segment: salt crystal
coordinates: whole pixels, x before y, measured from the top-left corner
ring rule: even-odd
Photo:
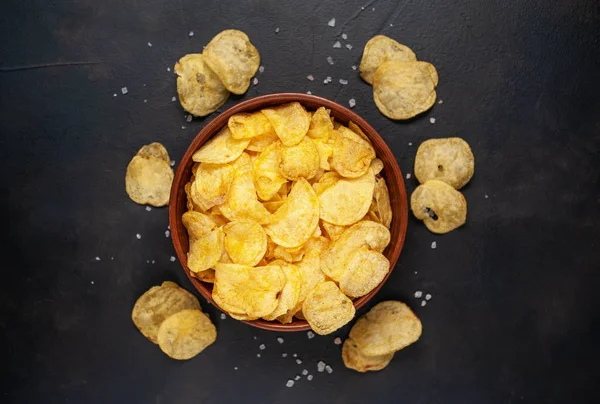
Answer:
[[[391,27],[393,27],[393,24],[391,23],[388,25]]]
[[[186,119],[186,120],[188,123],[192,122],[193,118],[194,117],[190,114],[189,114]]]
[[[91,281],[92,286],[94,283],[94,281]]]
[[[225,314],[223,313],[222,312],[220,316],[221,320],[225,320],[227,318]]]
[[[488,194],[486,194],[484,195],[485,199],[488,199]]]
[[[280,32],[280,28],[278,26],[275,30],[275,32],[276,34]]]
[[[112,95],[115,97],[117,97],[117,94],[115,93]]]
[[[431,243],[431,248],[434,249],[438,246],[437,245],[436,241],[435,241]]]
[[[422,307],[426,305],[427,303],[424,299],[421,303],[421,305]]]
[[[176,101],[176,97],[174,95],[171,100],[172,102]]]
[[[287,357],[287,353],[282,353],[282,357],[286,358]]]
[[[333,27],[335,27],[336,20],[337,19],[333,18],[328,22],[328,26]]]
[[[265,344],[261,344],[259,347],[260,350],[264,350],[266,348]]]
[[[411,173],[407,173],[406,175],[406,179],[410,179],[411,177]]]
[[[435,123],[436,119],[432,117],[430,119],[430,123],[433,124]]]
[[[296,375],[294,379],[295,380],[297,381],[298,380],[302,377],[298,376],[300,375]]]
[[[313,93],[311,91],[307,91],[306,94],[310,95]]]
[[[333,44],[333,48],[341,48],[341,43],[338,41],[337,41]]]
[[[430,294],[426,294],[425,297],[426,300],[430,300],[432,297],[432,295]]]
[[[286,383],[286,387],[292,387],[294,385],[294,381],[290,379],[290,381],[289,379]]]
[[[410,142],[409,141],[408,146],[412,146],[412,142]]]
[[[323,83],[326,84],[328,84],[330,82],[326,79],[324,79]]]
[[[416,298],[420,298],[422,295],[422,291],[417,291],[414,293],[414,297]]]
[[[259,67],[259,72],[262,73],[263,73],[265,69],[263,65],[262,65],[260,66]]]
[[[296,358],[297,356],[296,352],[295,354],[294,352],[293,357]]]
[[[254,338],[252,339],[257,340],[257,337],[255,336],[252,337]]]
[[[315,334],[311,331],[308,331],[307,334],[308,339],[310,339],[314,338]]]
[[[438,102],[438,104],[443,104],[443,100],[440,99]]]
[[[127,94],[128,92],[128,91],[127,87],[123,87],[122,89],[121,87],[121,91],[123,95]]]
[[[256,355],[259,359],[261,356],[261,354],[259,353]]]
[[[327,365],[325,368],[325,369],[327,372],[327,373],[331,374],[333,372],[333,368],[332,370],[331,366]]]
[[[317,368],[318,372],[323,372],[325,369],[326,365],[323,361],[319,361],[317,364]]]
[[[302,375],[306,376],[308,374],[308,370],[307,369],[303,369],[302,371]]]
[[[375,7],[374,8],[373,6],[372,11],[375,11]]]
[[[152,260],[151,263],[154,264],[155,264],[155,260]]]
[[[138,240],[141,239],[141,235],[139,234],[140,233],[136,234],[136,237]]]
[[[96,256],[95,259],[96,261],[100,261],[101,260],[99,256]]]
[[[348,37],[347,34],[343,33],[342,34],[342,37],[345,41]]]
[[[284,340],[282,337],[278,337],[277,339],[278,343],[283,344]]]
[[[357,66],[355,65],[354,64],[351,68],[354,70],[357,70]]]
[[[354,47],[350,44],[346,44],[346,48],[349,50],[350,50]]]
[[[311,381],[313,379],[313,375],[308,375],[307,378],[308,381]]]
[[[314,81],[314,76],[312,75],[308,75],[306,78],[310,81]]]
[[[237,365],[235,368],[234,366],[234,370],[238,370],[238,369]]]
[[[170,237],[170,230],[165,230],[165,237],[168,237],[166,238]]]
[[[181,128],[183,131],[184,129],[185,131],[186,127],[182,125]]]
[[[254,80],[252,81],[253,85],[257,85],[258,84],[258,80],[256,77],[252,79]]]
[[[149,47],[152,47],[152,43],[150,42],[147,43]]]
[[[356,104],[356,103],[355,99],[351,98],[353,99],[350,99],[348,103],[350,107],[350,108],[354,108]]]
[[[145,100],[142,102],[147,103],[147,99],[143,99]]]
[[[175,256],[171,256],[170,259],[171,262],[175,262],[176,261],[176,257]]]
[[[342,342],[341,338],[340,337],[336,337],[334,340],[334,344],[336,345],[340,345]]]
[[[188,35],[191,37],[194,36],[194,32],[192,31],[190,31]]]
[[[300,359],[296,359],[296,363],[298,364],[302,364],[302,361]]]
[[[331,56],[328,56],[326,59],[329,64],[332,65],[334,64],[334,62]]]
[[[170,67],[168,67],[167,70],[169,73],[171,71]]]
[[[111,257],[111,260],[114,260],[114,257]]]
[[[332,80],[331,76],[327,76],[327,78],[326,78],[329,83],[333,82],[332,81]]]
[[[170,162],[170,166],[173,167],[175,164],[175,160],[171,160]]]
[[[339,83],[343,85],[347,85],[348,84],[348,80],[344,79],[339,79]]]

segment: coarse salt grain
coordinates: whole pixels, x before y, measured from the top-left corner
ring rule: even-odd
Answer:
[[[266,348],[265,344],[261,344],[259,347],[260,350],[264,350]]]
[[[223,313],[222,312],[220,316],[221,320],[225,320],[226,319],[226,315]]]
[[[333,44],[333,48],[341,48],[341,43],[338,41],[337,41]]]
[[[265,69],[263,65],[262,65],[260,66],[259,67],[259,72],[262,73],[263,73]]]
[[[154,264],[155,264],[155,260],[152,260],[151,263]]]
[[[297,381],[298,380],[302,377],[298,376],[300,375],[296,375],[294,379],[295,380]]]
[[[123,95],[127,94],[128,92],[128,91],[127,87],[123,87],[122,89],[121,87],[121,91]]]
[[[193,116],[190,114],[189,114],[186,119],[186,120],[188,123],[192,122]]]
[[[277,340],[278,343],[283,344],[284,340],[282,337],[278,337]]]
[[[256,340],[257,340],[257,336],[253,336],[253,339]]]
[[[348,37],[346,33],[342,33],[342,39],[346,40]]]
[[[258,79],[255,77],[252,82],[253,82],[253,85],[257,85],[258,83]]]
[[[328,22],[328,26],[333,27],[335,27],[336,20],[337,19],[333,18]]]
[[[149,42],[146,44],[150,47],[152,47],[152,43],[150,42]]]
[[[93,285],[94,283],[94,281],[89,282]]]
[[[306,94],[310,95],[313,93],[311,91],[307,91]]]
[[[308,339],[310,339],[314,338],[315,334],[311,331],[308,331],[307,334]]]
[[[319,361],[317,364],[317,368],[318,372],[323,372],[325,369],[326,365],[323,361]]]
[[[443,100],[440,99],[438,102],[438,104],[443,104]]]
[[[426,305],[427,303],[424,299],[421,303],[421,305],[422,307]]]
[[[100,261],[101,260],[99,256],[96,256],[95,259],[96,261]]]
[[[348,84],[348,80],[344,79],[339,79],[339,83],[343,85],[347,85]]]
[[[136,234],[136,237],[138,240],[141,239],[141,234],[137,233],[139,234]]]
[[[334,340],[334,344],[336,345],[340,345],[342,342],[341,338],[340,337],[336,337]]]
[[[308,370],[307,369],[303,369],[302,371],[302,375],[306,376],[308,374]]]
[[[333,58],[330,56],[329,55],[326,59],[329,64],[332,65],[334,64]]]
[[[348,103],[350,107],[350,108],[354,108],[356,104],[356,103],[355,99],[351,98],[353,99],[350,99]]]
[[[486,194],[484,195],[485,199],[488,199],[488,194]]]
[[[414,293],[414,297],[416,298],[420,298],[422,295],[422,291],[417,291]]]
[[[287,357],[287,353],[282,353],[282,357],[286,358]]]
[[[314,76],[312,75],[308,75],[306,78],[310,81],[314,81]]]
[[[308,381],[311,381],[313,379],[313,375],[308,375],[307,378]]]
[[[426,294],[425,297],[426,300],[430,300],[432,297],[432,295],[430,294]]]
[[[171,262],[175,262],[176,261],[176,257],[175,256],[171,256],[170,259]]]
[[[350,50],[354,47],[350,44],[346,44],[346,48],[349,50]]]
[[[406,179],[410,179],[411,177],[411,173],[407,173],[406,175]]]
[[[357,66],[355,65],[354,64],[351,68],[354,70],[357,70]]]
[[[182,125],[181,128],[183,131],[184,129],[185,131],[186,127]]]
[[[175,164],[175,160],[171,160],[170,162],[170,166],[173,167]]]
[[[296,358],[297,356],[296,352],[295,354],[294,352],[293,357]]]
[[[412,142],[410,142],[409,141],[408,146],[412,146]]]
[[[167,70],[169,73],[171,71],[170,67],[168,67]]]
[[[172,102],[176,101],[176,97],[174,95],[171,100]]]
[[[436,241],[433,241],[431,244],[431,248],[434,249],[436,249],[437,245]]]
[[[432,117],[430,119],[430,123],[433,124],[435,123],[436,119]]]
[[[142,102],[147,103],[147,99],[143,99],[145,100]]]
[[[259,359],[261,356],[261,354],[259,353],[256,355]]]
[[[194,36],[194,32],[192,31],[190,31],[188,35],[191,37]]]
[[[300,359],[296,359],[296,363],[298,364],[302,364],[302,361]]]
[[[289,379],[286,383],[286,387],[292,387],[294,385],[294,381],[290,379],[290,381]]]
[[[279,33],[280,32],[280,28],[278,26],[275,30],[275,33]]]
[[[327,373],[331,374],[333,372],[333,368],[332,370],[331,366],[327,365],[325,368],[325,369],[327,372]]]
[[[388,25],[391,27],[393,27],[393,24],[391,23]]]
[[[170,237],[170,230],[166,229],[164,235],[165,233],[165,237],[168,237],[166,238]]]
[[[234,370],[238,370],[238,369],[237,365],[235,368],[234,366]]]
[[[115,97],[117,97],[117,94],[115,93],[112,95]]]

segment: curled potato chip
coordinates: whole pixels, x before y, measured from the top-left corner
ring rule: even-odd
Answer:
[[[215,281],[212,293],[213,300],[223,309],[231,313],[247,316],[247,319],[255,319],[269,314],[278,306],[278,296],[282,291],[286,282],[285,274],[279,265],[269,265],[261,267],[256,267],[234,264],[217,264]]]
[[[447,183],[456,189],[460,189],[469,182],[474,173],[474,156],[467,142],[460,138],[456,138],[435,139],[431,139],[424,142],[418,148],[415,160],[414,170],[415,176],[421,184],[431,180],[439,180]]]
[[[177,91],[181,105],[187,111],[196,116],[205,116],[215,111],[225,103],[230,94],[216,74],[208,67],[202,54],[188,54],[183,57],[175,64],[174,71],[177,75]]]
[[[340,278],[339,282],[339,286],[343,293],[352,298],[364,296],[370,292],[382,282],[390,269],[390,263],[386,257],[377,251],[372,251],[364,247],[354,252]]]
[[[281,162],[280,150],[281,146],[280,142],[276,141],[263,150],[258,157],[252,164],[252,176],[257,194],[261,200],[268,201],[272,199],[278,192],[283,184],[287,182],[286,178],[282,176],[279,169]]]
[[[195,178],[191,185],[190,192],[190,196],[194,206],[194,210],[197,210],[201,212],[205,212],[208,211],[216,205],[216,201],[210,201],[205,198],[199,193],[197,186]],[[198,209],[195,208],[198,207]]]
[[[145,158],[153,157],[164,161],[170,164],[170,158],[166,149],[162,144],[157,142],[154,142],[148,145],[145,145],[138,151],[136,155]]]
[[[158,333],[158,343],[161,350],[171,358],[179,360],[187,360],[197,355],[216,340],[216,329],[206,314],[199,310],[182,310],[168,317],[160,326]]]
[[[313,184],[313,188],[319,197],[324,191],[333,186],[342,178],[336,172],[330,171],[329,172],[325,172],[317,182]]]
[[[331,162],[331,166],[343,177],[354,178],[359,177],[365,174],[369,168],[371,162],[375,157],[375,152],[371,144],[349,129],[341,125],[336,133]]]
[[[319,197],[320,214],[320,218],[327,222],[341,226],[348,225],[355,223],[365,216],[369,209],[373,195],[375,184],[375,179],[372,173],[369,171],[361,177],[350,179],[341,179],[332,186],[323,191]]]
[[[271,213],[274,213],[282,206],[283,202],[282,200],[277,200],[279,201],[271,201],[263,202],[263,206]]]
[[[202,213],[193,211],[187,211],[182,216],[182,222],[184,226],[187,230],[190,240],[195,239],[199,239],[210,233],[211,230],[215,228],[216,224],[210,217]]]
[[[296,306],[299,296],[303,281],[303,274],[295,265],[280,261],[275,261],[268,265],[277,265],[281,267],[286,278],[285,285],[279,297],[277,307],[272,312],[262,317],[266,320],[271,321],[284,314]]]
[[[437,73],[432,65],[426,62],[413,62],[392,61],[383,63],[375,74],[373,84],[373,94],[376,105],[381,112],[390,119],[404,120],[409,119],[431,108],[435,102],[436,98]]]
[[[355,309],[350,299],[341,292],[334,282],[328,281],[317,285],[303,303],[302,312],[313,331],[321,335],[326,335],[331,333],[340,328],[352,320],[355,313]]]
[[[232,29],[222,31],[213,38],[205,48],[203,53],[206,63],[216,74],[228,90],[236,94],[241,94],[245,93],[249,86],[252,77],[256,72],[260,64],[260,56],[258,51],[252,44],[246,34],[241,31]]]
[[[389,191],[384,178],[381,177],[376,179],[374,194],[377,210],[378,216],[381,224],[385,225],[389,230],[391,223],[393,217],[390,200]]]
[[[226,125],[222,130],[192,155],[193,161],[206,163],[221,164],[228,163],[237,159],[241,156],[250,141],[249,139],[234,139],[231,135],[229,128]]]
[[[136,302],[132,311],[132,320],[141,333],[152,342],[157,343],[157,336],[159,327],[164,320],[171,315],[181,310],[188,309],[200,309],[200,305],[196,297],[173,282],[165,282],[160,286],[154,286],[144,293]]]
[[[235,169],[233,164],[219,164],[201,163],[196,173],[196,178],[193,185],[202,199],[213,205],[223,203],[228,193],[232,181],[235,176]]]
[[[193,201],[191,189],[192,189],[193,180],[190,180],[190,182],[186,183],[184,187],[184,188],[186,195],[186,206],[189,212],[190,211],[205,212],[205,209],[201,207],[196,205]]]
[[[158,158],[151,155],[151,153],[142,148],[138,154],[132,159],[127,168],[125,180],[126,192],[133,201],[139,204],[147,204],[158,207],[167,205],[169,201],[170,192],[174,174],[169,162],[165,161],[162,157]]]
[[[221,257],[224,249],[223,245],[224,241],[224,234],[222,228],[216,228],[202,238],[191,240],[188,255],[187,265],[191,272],[199,273],[214,267]]]
[[[233,221],[224,226],[223,230],[225,234],[224,244],[225,250],[233,263],[254,266],[263,258],[267,248],[267,236],[261,225],[253,221],[245,221]]]
[[[364,355],[371,356],[386,355],[402,349],[418,340],[422,332],[422,326],[420,321],[417,317],[406,304],[395,301],[386,301],[380,303],[375,306],[367,313],[359,318],[351,330],[349,336],[355,343],[359,351]]]
[[[348,124],[348,128],[353,132],[357,134],[366,141],[370,144],[372,145],[371,141],[367,135],[364,132],[358,125],[351,121]]]
[[[320,154],[314,142],[309,137],[304,137],[299,143],[293,146],[284,146],[280,148],[280,152],[281,160],[279,168],[282,175],[289,180],[296,181],[301,178],[312,179],[316,174],[320,165]]]
[[[405,61],[417,61],[416,56],[411,49],[384,35],[376,35],[367,42],[364,49],[359,69],[361,77],[368,83],[372,84],[376,70],[385,62],[394,60]]]
[[[207,270],[196,273],[192,272],[190,272],[191,276],[192,276],[198,279],[203,282],[210,283],[214,283],[215,275],[215,270],[213,269],[207,269]]]
[[[228,121],[228,126],[234,139],[249,139],[270,134],[276,135],[273,127],[267,117],[259,111],[260,112],[248,113],[239,113],[230,117]]]
[[[310,238],[318,224],[319,218],[319,206],[316,194],[308,182],[303,178],[295,182],[288,196],[281,207],[274,215],[273,223],[267,225],[264,229],[275,243],[283,247],[292,248],[300,246]]]
[[[394,357],[394,353],[390,353],[385,355],[371,356],[364,355],[359,351],[358,346],[350,337],[344,343],[342,349],[342,358],[344,363],[347,368],[355,370],[359,372],[374,371],[379,371],[386,367]]]
[[[247,147],[247,151],[257,152],[261,152],[266,149],[269,145],[278,140],[277,134],[273,131],[272,133],[268,133],[260,135],[253,137]]]
[[[323,107],[320,107],[312,114],[309,129],[307,133],[307,136],[314,139],[320,139],[327,140],[330,136],[333,129],[333,123],[330,116],[329,111]]]
[[[378,175],[383,169],[384,167],[383,162],[378,158],[376,158],[371,161],[370,168],[374,175]]]
[[[331,241],[334,241],[338,239],[341,235],[348,227],[346,226],[339,226],[323,221],[321,221],[321,225],[323,228],[325,232]]]
[[[318,139],[313,141],[317,149],[319,157],[319,168],[323,170],[323,175],[325,170],[329,170],[331,169],[329,161],[333,153],[333,145],[320,139]]]
[[[304,137],[307,133],[310,126],[311,119],[309,114],[301,104],[297,102],[290,103],[271,108],[263,109],[262,112],[269,120],[274,128],[277,135],[285,146],[292,146],[298,144]]]
[[[252,171],[248,168],[238,170],[230,188],[228,196],[224,203],[220,206],[220,210],[227,219],[231,221],[236,220],[250,219],[262,224],[268,223],[272,220],[272,216],[260,202],[258,201],[255,188],[252,179]]]
[[[467,204],[463,195],[452,187],[444,182],[436,180],[431,180],[417,187],[411,196],[411,209],[416,218],[423,221],[428,229],[433,233],[444,234],[449,232],[461,226],[466,222],[467,208]]]

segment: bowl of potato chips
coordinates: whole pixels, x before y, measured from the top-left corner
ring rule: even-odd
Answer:
[[[210,302],[232,317],[256,327],[279,331],[312,330],[322,335],[331,333],[351,321],[356,311],[374,296],[388,278],[399,257],[406,236],[408,203],[402,174],[393,154],[385,142],[365,120],[350,110],[332,101],[316,96],[298,93],[282,93],[260,96],[237,104],[208,122],[190,144],[175,173],[169,203],[169,218],[172,238],[178,259],[194,287]]]

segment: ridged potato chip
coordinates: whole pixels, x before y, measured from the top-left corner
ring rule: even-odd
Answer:
[[[396,301],[387,301],[379,303],[375,306],[367,313],[358,319],[350,331],[349,337],[353,340],[362,355],[373,356],[386,355],[402,349],[418,340],[422,332],[422,325],[418,318],[406,304]]]
[[[375,184],[375,176],[369,171],[362,176],[357,178],[347,178],[341,179],[321,193],[319,197],[320,214],[320,218],[327,222],[341,226],[350,225],[362,219],[368,212],[373,196]]]
[[[196,309],[200,310],[200,305],[196,297],[173,282],[163,282],[162,286],[154,286],[144,293],[136,302],[132,311],[132,320],[136,326],[145,337],[154,343],[158,343],[157,338],[158,331],[161,324],[167,317],[179,311],[186,309]]]
[[[467,208],[467,203],[463,195],[452,187],[444,182],[436,180],[431,180],[417,187],[411,196],[411,209],[416,218],[423,221],[428,229],[433,233],[444,234],[449,232],[461,226],[466,222]]]
[[[181,105],[187,111],[193,115],[201,117],[208,115],[215,111],[225,103],[230,94],[216,74],[208,67],[202,54],[188,54],[183,57],[175,64],[174,71],[177,75],[177,91]]]
[[[228,90],[235,94],[241,94],[245,93],[249,86],[251,78],[256,72],[260,64],[260,56],[258,50],[253,46],[248,37],[243,31],[229,29],[222,31],[213,38],[205,48],[203,53],[205,60],[208,65],[216,74]]]
[[[171,358],[179,360],[187,360],[197,355],[216,340],[216,329],[206,314],[199,310],[182,310],[168,317],[160,326],[158,333],[158,343],[161,350]]]
[[[310,179],[316,175],[320,165],[320,157],[319,152],[313,141],[309,137],[304,137],[299,143],[293,146],[284,146],[280,148],[280,152],[281,160],[279,168],[282,175],[289,180],[296,181],[301,178]]]
[[[351,300],[341,292],[334,282],[328,281],[317,285],[303,303],[302,312],[313,331],[321,335],[327,335],[342,327],[346,324],[351,321],[355,313],[355,309]]]
[[[294,183],[293,187],[281,208],[275,213],[273,223],[266,225],[265,230],[274,242],[282,247],[292,248],[300,246],[310,238],[318,224],[319,218],[319,206],[316,194],[310,184],[303,178]]]
[[[295,265],[280,261],[275,261],[268,265],[278,265],[282,269],[286,279],[285,285],[279,297],[277,307],[272,312],[267,315],[263,316],[263,319],[270,321],[274,320],[278,317],[286,313],[297,305],[303,281],[303,273]]]
[[[331,167],[343,177],[354,178],[362,176],[368,171],[371,162],[375,157],[375,152],[371,144],[348,128],[344,126],[340,126],[336,132],[335,137],[335,141],[333,145],[333,152],[331,160]]]
[[[192,239],[190,243],[190,247],[187,258],[187,265],[191,272],[198,273],[214,267],[221,257],[224,250],[224,234],[222,228],[216,228],[206,235],[198,239]]]
[[[369,371],[379,371],[386,367],[394,357],[394,353],[390,353],[385,355],[373,356],[368,356],[363,354],[359,351],[358,346],[350,337],[344,343],[342,349],[342,358],[346,367],[363,373]]]
[[[378,217],[381,223],[389,229],[391,225],[391,223],[393,216],[390,200],[389,191],[384,178],[381,177],[376,179],[374,194],[377,209]]]
[[[373,83],[373,94],[376,105],[381,112],[390,119],[403,120],[409,119],[429,109],[434,105],[436,98],[436,88],[438,80],[437,72],[433,66],[426,62],[413,62],[392,61],[383,63],[376,71]]]
[[[297,102],[290,103],[262,110],[273,126],[277,135],[285,146],[292,146],[297,144],[302,140],[309,130],[311,120],[310,116],[304,107]]]
[[[267,117],[259,111],[252,113],[239,113],[230,117],[228,121],[228,126],[234,139],[250,139],[259,136],[263,136],[271,134],[276,135],[273,127]]]
[[[339,283],[340,290],[349,297],[354,298],[364,296],[370,292],[381,283],[390,270],[390,263],[386,257],[377,251],[372,251],[363,247],[354,252],[340,278]]]
[[[280,172],[281,157],[280,153],[281,143],[276,141],[263,150],[258,157],[252,164],[252,176],[257,193],[260,199],[264,201],[269,201],[277,194],[281,187],[287,180]]]
[[[424,142],[418,148],[415,160],[414,170],[415,176],[420,183],[424,183],[430,180],[439,180],[445,182],[458,190],[468,183],[474,174],[474,156],[467,142],[460,138],[431,139]]]
[[[271,144],[279,139],[276,133],[272,132],[273,133],[268,133],[257,136],[251,139],[251,140],[247,147],[247,150],[253,152],[261,152],[264,150]]]
[[[336,225],[323,221],[321,221],[321,225],[323,228],[326,234],[331,241],[334,241],[338,239],[341,235],[348,227],[346,226],[340,226]]]
[[[330,137],[333,130],[333,123],[330,116],[329,111],[323,107],[320,107],[312,114],[309,129],[307,133],[307,136],[314,139],[322,139],[326,141]]]
[[[249,167],[237,170],[236,175],[231,185],[228,196],[224,203],[220,206],[220,210],[227,219],[231,221],[236,220],[251,219],[261,224],[265,224],[272,221],[272,216],[258,200],[252,177],[252,173]]]
[[[145,158],[153,157],[164,161],[170,164],[170,158],[166,149],[162,144],[157,142],[154,142],[148,145],[145,145],[138,151],[136,155]]]
[[[239,221],[233,221],[224,226],[223,230],[225,234],[224,244],[225,250],[231,259],[233,263],[238,264],[253,266],[257,265],[263,257],[267,248],[267,237],[265,232],[261,225],[253,221],[247,220],[241,220]]]
[[[396,60],[401,61],[417,61],[416,56],[411,49],[384,35],[376,35],[367,42],[364,49],[359,69],[361,77],[369,84],[373,84],[373,79],[376,71],[384,62]]]
[[[192,159],[196,162],[219,164],[223,164],[231,162],[239,158],[242,154],[250,142],[250,139],[234,139],[231,135],[229,128],[226,125],[222,130],[192,155]]]
[[[141,148],[128,165],[125,178],[126,192],[133,201],[139,204],[147,204],[158,207],[168,205],[171,185],[174,176],[166,149],[158,143],[154,143]]]
[[[196,178],[193,185],[201,198],[213,206],[223,203],[229,191],[230,186],[235,176],[235,169],[233,164],[219,164],[201,163],[196,173]]]
[[[210,217],[202,213],[193,211],[187,211],[182,216],[182,222],[188,233],[190,240],[199,239],[210,233],[211,230],[215,228],[216,224]]]

